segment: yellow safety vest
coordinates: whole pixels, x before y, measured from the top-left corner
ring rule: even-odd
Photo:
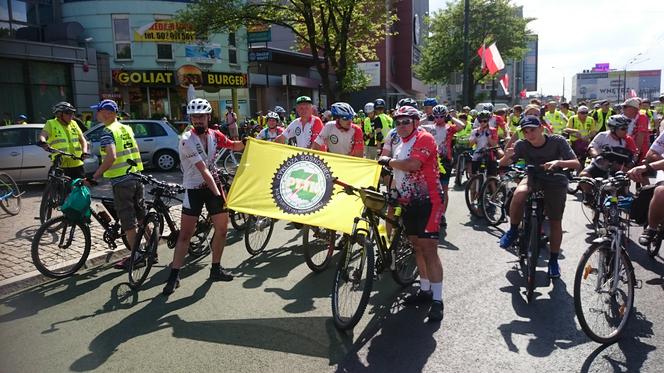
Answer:
[[[605,116],[605,113],[600,109],[597,110],[593,113],[592,117],[596,116],[594,114],[596,114],[598,118],[594,118],[596,122],[596,129],[598,132],[602,131],[606,129],[606,126],[605,128],[607,118],[613,115],[613,110],[614,109],[610,108],[609,109]]]
[[[522,132],[519,127],[520,117],[515,115],[510,115],[509,122],[509,126],[512,136],[517,136],[518,139],[523,139],[524,137],[523,133]]]
[[[582,123],[578,117],[578,115],[573,115],[569,120],[567,128],[575,129],[580,131],[581,135],[587,137],[591,132],[595,131],[595,123],[593,118],[589,114],[586,118],[585,123]],[[570,134],[570,141],[573,142],[580,139]]]
[[[364,129],[364,135],[367,135],[367,140],[365,140],[365,145],[370,145],[368,144],[372,141],[371,137],[373,130],[373,126],[371,118],[367,117],[364,120],[363,131]]]
[[[127,162],[128,159],[133,159],[137,165],[130,170],[133,172],[143,171],[143,167],[138,147],[131,128],[116,121],[105,127],[113,134],[115,143],[116,157],[111,167],[103,173],[103,176],[110,179],[126,175],[129,165]],[[101,152],[102,158],[106,156],[105,147],[101,147]]]
[[[381,134],[382,132],[383,140],[381,141],[375,141],[378,143],[383,143],[388,136],[390,131],[392,128],[393,121],[391,117],[384,113],[382,113],[378,115],[380,119],[382,127]]]
[[[553,113],[547,111],[544,116],[545,120],[547,120],[551,125],[553,129],[553,134],[562,134],[562,130],[566,127],[566,123],[564,122],[562,113],[557,110]]]
[[[56,118],[47,121],[44,128],[48,134],[47,144],[53,148],[65,152],[73,154],[79,158],[82,154],[82,149],[79,140],[79,127],[72,119],[68,125],[64,125]],[[61,166],[63,168],[69,168],[78,167],[84,165],[83,161],[63,156]],[[50,158],[54,159],[57,154],[52,154]]]
[[[642,109],[641,108],[640,113],[647,116],[648,117],[649,125],[649,129],[654,130],[656,126],[655,125],[654,114],[652,110],[648,109],[646,110]]]

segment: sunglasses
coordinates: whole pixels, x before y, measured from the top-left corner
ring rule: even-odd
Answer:
[[[478,123],[487,123],[490,121],[486,119],[482,119],[478,121],[480,122]]]
[[[403,119],[399,119],[395,121],[396,125],[399,126],[409,125],[413,123],[413,120],[410,118],[405,118]]]
[[[443,119],[447,117],[444,115],[434,115],[434,118]]]

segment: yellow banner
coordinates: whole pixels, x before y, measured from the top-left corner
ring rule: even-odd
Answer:
[[[368,187],[377,185],[380,175],[380,167],[376,162],[365,159],[305,149],[249,138],[228,196],[228,207],[236,211],[327,228],[346,233],[351,233],[354,218],[361,215],[363,206],[359,197],[351,196],[340,192],[342,188],[332,183],[334,178],[357,187]]]
[[[171,20],[159,20],[150,23],[139,28],[134,32],[134,42],[163,42],[186,43],[193,42],[196,38],[196,34],[191,25]]]

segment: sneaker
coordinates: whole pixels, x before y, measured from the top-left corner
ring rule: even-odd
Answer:
[[[560,269],[559,265],[557,261],[549,261],[548,266],[548,276],[551,278],[559,278],[560,276]]]
[[[426,291],[418,290],[416,294],[412,294],[404,298],[403,304],[406,305],[415,305],[424,303],[432,301],[432,292],[430,291]]]
[[[638,241],[640,245],[645,246],[649,246],[653,239],[656,233],[654,229],[646,228],[640,236],[639,235]]]
[[[171,294],[179,287],[180,283],[180,280],[177,276],[174,281],[167,281],[167,282],[162,292],[163,295],[167,296]]]
[[[518,236],[518,231],[514,229],[510,229],[507,231],[501,236],[500,241],[500,247],[504,249],[505,249],[513,245],[516,240]]]
[[[443,301],[432,301],[430,311],[429,309],[428,318],[428,322],[438,322],[442,320],[443,318],[444,310],[444,306],[442,302]]]
[[[216,270],[211,269],[209,279],[212,281],[219,281],[228,282],[233,280],[233,276],[227,271],[220,267],[219,268],[219,269],[215,271]]]

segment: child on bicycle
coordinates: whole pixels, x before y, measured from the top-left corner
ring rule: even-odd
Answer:
[[[519,125],[525,139],[517,141],[513,147],[506,149],[505,156],[500,159],[499,166],[505,167],[511,164],[513,160],[524,159],[527,165],[541,166],[546,170],[568,168],[575,169],[579,167],[579,162],[565,138],[559,135],[546,135],[542,124],[539,118],[534,116],[526,116],[521,120]],[[548,265],[548,275],[552,278],[561,277],[558,260],[562,238],[562,220],[565,204],[568,179],[563,174],[558,175],[542,175],[541,178],[544,197],[545,210],[550,222],[550,257]],[[513,195],[509,212],[510,228],[500,239],[500,248],[508,248],[513,244],[518,236],[518,228],[521,222],[524,209],[529,193],[527,176],[520,182]]]

